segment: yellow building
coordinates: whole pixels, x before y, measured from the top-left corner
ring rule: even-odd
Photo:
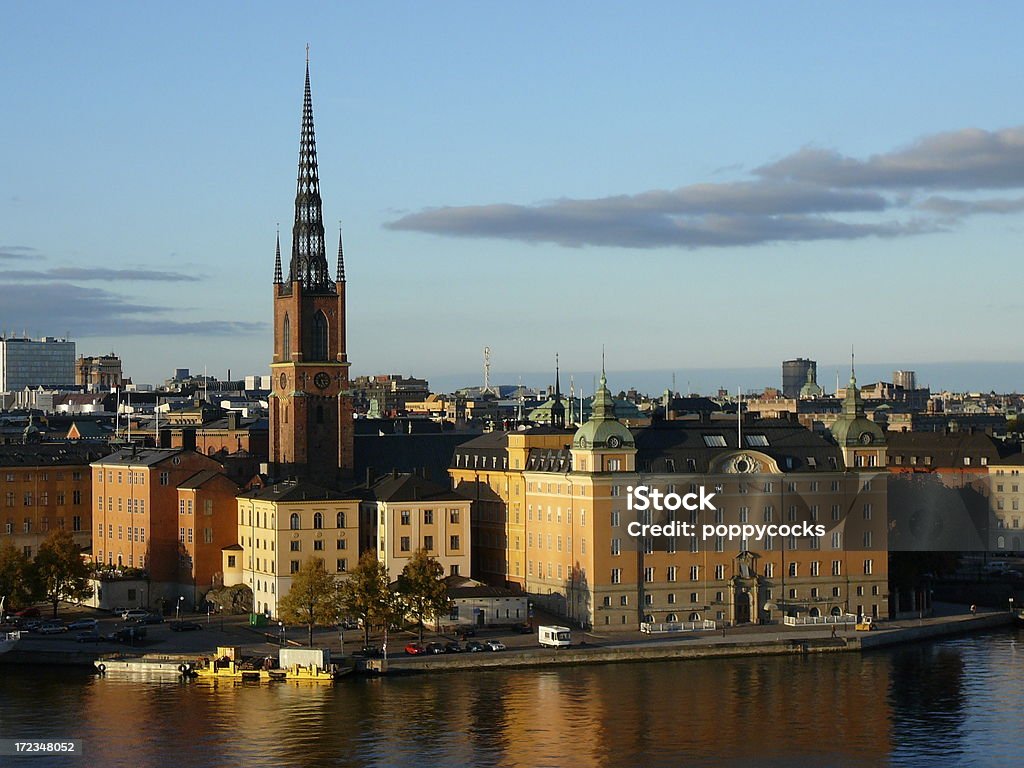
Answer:
[[[276,616],[278,600],[290,591],[292,576],[299,571],[304,561],[312,557],[322,558],[329,573],[344,574],[359,558],[358,499],[299,480],[288,480],[241,494],[237,497],[238,513],[238,547],[226,547],[222,553],[226,587],[231,585],[232,575],[251,588],[253,593],[253,610]]]
[[[1019,453],[1014,455],[994,461],[988,465],[990,492],[989,498],[990,508],[990,536],[989,549],[993,551],[1024,552],[1024,530],[1022,523],[1024,516],[1024,454]]]
[[[512,434],[505,435],[507,464],[498,454],[500,439],[472,441],[458,448],[450,472],[459,489],[481,499],[475,527],[483,556],[501,550],[500,527],[511,533],[502,553],[510,565],[523,558],[523,588],[548,608],[586,626],[636,629],[638,625],[698,621],[735,624],[863,613],[881,618],[888,617],[885,436],[865,419],[853,385],[838,438],[809,432],[793,420],[676,420],[631,430],[615,418],[611,396],[602,376],[592,416],[572,437],[550,435],[562,444],[532,447],[529,433],[524,433],[521,452],[514,451]],[[712,496],[704,510],[631,510],[631,491],[639,486],[679,495]],[[716,535],[716,526],[760,525],[775,534],[752,537]],[[694,524],[697,535],[650,535],[635,526]],[[518,503],[522,528],[512,528]],[[711,526],[712,535],[703,536],[704,525]]]
[[[534,464],[548,452],[558,452],[571,442],[574,431],[544,426],[509,432],[490,432],[467,442],[456,450],[449,472],[456,492],[462,496],[473,500],[474,518],[472,530],[475,577],[494,586],[524,587],[526,580],[526,512],[524,472],[530,460],[531,451],[535,451]]]
[[[377,552],[378,560],[387,566],[390,580],[396,580],[417,549],[423,549],[443,567],[445,575],[468,576],[471,571],[470,517],[472,501],[416,475],[396,473],[384,476],[370,485],[360,506],[363,540],[362,550],[372,549]]]

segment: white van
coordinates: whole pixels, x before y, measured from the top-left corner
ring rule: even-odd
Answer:
[[[571,632],[570,628],[562,626],[540,626],[538,630],[538,639],[541,646],[559,648],[571,646]]]

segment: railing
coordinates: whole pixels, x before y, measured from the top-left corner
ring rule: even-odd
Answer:
[[[704,619],[706,620],[679,622],[663,623],[656,623],[644,622],[640,624],[640,631],[649,634],[657,633],[680,632],[708,630],[713,630],[717,626],[715,621]]]
[[[841,615],[830,615],[814,617],[808,616],[799,616],[801,617],[787,616],[784,617],[784,624],[789,626],[843,624],[856,623],[857,617],[852,614],[843,614]]]

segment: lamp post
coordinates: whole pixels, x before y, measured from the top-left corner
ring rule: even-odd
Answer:
[[[1009,610],[1012,615],[1014,612],[1014,597],[1010,595],[1009,600]]]
[[[176,603],[176,621],[180,621],[180,610],[183,599],[184,601],[184,596],[179,596],[179,597]]]
[[[223,633],[224,629],[224,607],[221,603],[221,605],[219,605],[219,610],[221,618],[221,626],[220,628]]]
[[[208,600],[207,602],[207,626],[209,629],[211,619],[212,605]]]
[[[285,630],[284,626],[283,621],[279,621],[279,646],[283,648],[285,641]]]

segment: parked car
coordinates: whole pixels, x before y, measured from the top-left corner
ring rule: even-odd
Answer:
[[[58,621],[49,621],[41,624],[34,630],[42,634],[57,634],[65,632],[68,628],[62,623]]]
[[[95,631],[88,631],[84,632],[81,632],[77,634],[75,639],[77,643],[89,643],[102,642],[106,640],[106,638]]]
[[[486,646],[482,643],[476,640],[472,640],[465,643],[465,650],[469,652],[481,652],[487,650]]]
[[[415,642],[411,642],[405,646],[404,651],[409,655],[421,655],[426,653],[426,648],[422,645]]]
[[[140,618],[149,614],[149,611],[142,609],[129,609],[122,612],[121,615],[122,620],[127,621]]]
[[[170,630],[178,632],[185,631],[193,631],[202,629],[202,625],[194,621],[187,621],[183,620],[181,621],[174,621],[169,624]]]
[[[458,635],[461,639],[465,640],[472,637],[476,637],[476,630],[472,627],[463,627],[458,630]]]
[[[144,625],[134,625],[115,630],[107,639],[117,642],[129,642],[146,638],[147,630]]]
[[[501,642],[497,640],[489,640],[484,644],[486,649],[490,651],[498,651],[505,650],[506,646]]]
[[[39,607],[29,607],[13,613],[14,616],[20,618],[33,618],[40,617],[41,613]]]
[[[94,618],[83,618],[72,622],[67,625],[68,630],[95,630],[98,625],[98,620]]]
[[[427,644],[424,651],[428,654],[437,655],[445,653],[445,646],[438,642],[432,642]]]
[[[366,658],[378,658],[382,656],[382,650],[376,646],[365,646],[361,648],[359,654]]]
[[[463,649],[458,642],[451,641],[453,642],[448,642],[445,646],[445,653],[461,653]]]
[[[27,621],[24,621],[21,625],[22,629],[29,631],[35,631],[45,622],[40,619],[31,619]]]
[[[520,634],[533,634],[534,630],[529,624],[524,624],[516,626],[516,632]]]
[[[129,621],[139,624],[151,625],[164,623],[164,619],[161,615],[152,613],[147,613],[142,616],[134,619],[129,619]]]

